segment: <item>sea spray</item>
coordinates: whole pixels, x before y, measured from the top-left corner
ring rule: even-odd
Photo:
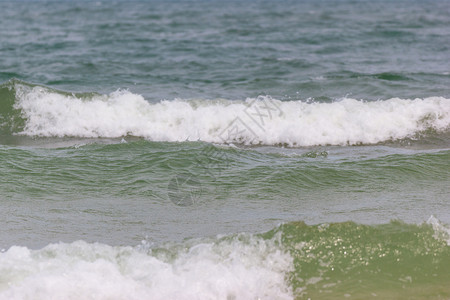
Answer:
[[[16,93],[14,109],[20,113],[24,123],[22,130],[13,133],[22,135],[46,137],[81,137],[86,138],[135,136],[154,141],[200,141],[218,143],[234,143],[264,145],[308,146],[321,145],[346,145],[369,144],[415,137],[426,131],[447,132],[450,125],[450,100],[443,97],[430,97],[422,99],[403,99],[395,98],[377,101],[366,101],[346,98],[330,103],[295,101],[281,101],[265,96],[249,98],[244,101],[210,100],[178,100],[150,103],[140,95],[123,90],[119,90],[108,95],[91,94],[80,96],[59,92],[44,87],[12,82]],[[3,123],[7,122],[7,117],[3,117]]]
[[[395,221],[385,224],[370,226],[351,222],[308,225],[302,222],[294,222],[283,224],[266,233],[260,234],[241,234],[189,240],[182,243],[171,243],[157,247],[144,243],[136,247],[125,246],[115,247],[97,243],[78,242],[51,244],[39,250],[32,250],[25,247],[14,246],[0,254],[0,299],[76,299],[92,297],[96,299],[146,299],[306,299],[310,298],[331,299],[347,297],[365,298],[378,296],[387,299],[422,296],[432,300],[450,296],[447,267],[450,263],[450,248],[440,236],[439,221],[433,217],[430,224],[413,225]]]

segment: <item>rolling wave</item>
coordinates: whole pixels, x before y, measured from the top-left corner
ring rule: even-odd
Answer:
[[[449,229],[432,216],[426,224],[416,225],[395,221],[379,225],[363,225],[350,222],[313,225],[297,222],[283,224],[264,234],[238,234],[206,239],[189,240],[179,244],[168,244],[155,247],[144,241],[137,247],[123,246],[117,247],[96,243],[78,242],[51,244],[37,250],[19,246],[14,246],[0,253],[0,272],[2,276],[0,283],[0,299],[76,299],[93,297],[100,299],[277,299],[311,298],[330,299],[349,297],[361,299],[378,296],[384,299],[413,298],[440,299],[450,296],[447,267],[450,262]]]
[[[236,143],[248,145],[276,145],[297,146],[374,144],[382,142],[410,138],[419,138],[422,133],[438,133],[447,132],[450,127],[450,100],[443,97],[430,97],[422,99],[402,99],[396,98],[380,101],[366,101],[346,98],[330,103],[322,103],[314,101],[280,101],[267,96],[248,98],[244,101],[216,100],[176,100],[150,103],[140,95],[121,90],[106,95],[94,94],[72,94],[15,80],[11,80],[0,87],[0,100],[2,104],[0,119],[0,129],[3,134],[9,134],[44,137],[113,138],[128,136],[137,136],[153,141],[200,141],[218,143]]]

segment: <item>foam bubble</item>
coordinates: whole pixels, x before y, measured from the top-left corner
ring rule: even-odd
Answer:
[[[201,242],[187,247],[169,248],[153,254],[131,247],[113,247],[99,243],[92,244],[80,241],[69,244],[51,244],[40,250],[31,250],[25,247],[14,246],[0,255],[0,299],[223,299],[292,299],[292,293],[285,281],[286,273],[292,269],[292,258],[276,246],[274,240],[265,240],[248,235],[211,242]]]
[[[450,228],[441,222],[435,217],[432,215],[427,221],[426,223],[431,225],[432,226],[435,233],[434,237],[441,240],[445,240],[448,246],[449,245],[450,247]]]
[[[332,103],[307,103],[299,101],[280,101],[266,97],[236,101],[203,100],[191,101],[178,100],[149,103],[142,96],[126,91],[117,91],[108,95],[101,95],[86,99],[60,94],[38,86],[25,91],[18,89],[16,107],[20,109],[26,120],[25,128],[21,134],[33,136],[78,137],[109,137],[114,138],[129,135],[141,137],[155,141],[201,141],[217,143],[235,143],[272,145],[283,144],[294,146],[369,144],[411,137],[420,132],[429,129],[440,131],[448,130],[450,126],[450,100],[442,97],[433,97],[412,100],[395,98],[382,101],[366,102],[348,98]]]

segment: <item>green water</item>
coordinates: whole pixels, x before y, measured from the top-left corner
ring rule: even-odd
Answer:
[[[450,262],[450,255],[447,242],[433,238],[435,234],[431,226],[417,226],[396,222],[372,227],[364,225],[358,225],[350,222],[333,224],[325,224],[312,227],[300,222],[283,225],[280,229],[283,233],[282,241],[293,255],[295,271],[288,276],[300,298],[307,298],[330,299],[350,297],[354,299],[380,298],[387,299],[421,299],[426,298],[435,299],[446,298],[450,296],[448,286],[449,275],[446,267]],[[273,234],[276,230],[266,234]]]
[[[242,1],[173,1],[96,2],[84,1],[0,1],[0,299],[449,299],[450,233],[450,63],[450,4],[446,1]]]

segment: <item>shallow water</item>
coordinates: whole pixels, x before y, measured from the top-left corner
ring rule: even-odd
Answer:
[[[0,293],[0,299],[337,299],[450,299],[448,268],[450,261],[450,190],[450,76],[449,71],[450,7],[446,1],[421,2],[311,1],[247,1],[240,3],[211,1],[87,2],[0,2],[0,85]]]

